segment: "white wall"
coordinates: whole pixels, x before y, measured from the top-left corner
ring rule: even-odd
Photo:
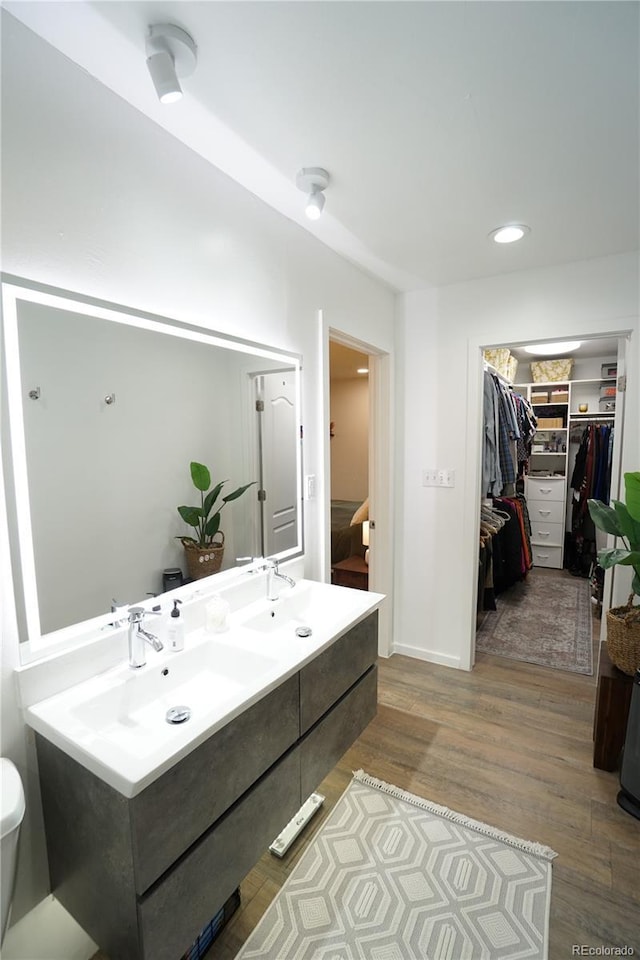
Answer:
[[[393,353],[395,295],[319,243],[313,236],[277,213],[180,144],[4,13],[2,39],[2,217],[3,269],[9,273],[187,321],[303,355],[303,412],[305,427],[305,472],[322,477],[322,367],[319,357],[320,309],[333,328]],[[48,884],[34,754],[30,736],[21,719],[15,699],[12,672],[18,657],[18,638],[10,586],[9,556],[2,536],[0,580],[3,593],[2,677],[2,753],[16,761],[27,787],[27,808],[14,909],[15,921],[47,893]],[[321,501],[305,505],[306,575],[321,576],[320,555],[324,518]]]
[[[334,424],[334,435],[331,441],[331,499],[354,500],[362,501],[368,496],[369,476],[368,451],[369,435],[369,401],[368,380],[364,378],[332,379],[330,390],[330,419]]]
[[[404,401],[398,405],[396,479],[398,498],[396,556],[394,644],[397,651],[469,669],[473,620],[472,593],[477,571],[477,513],[479,497],[480,402],[480,349],[483,345],[518,344],[550,338],[575,339],[632,330],[622,469],[637,470],[640,463],[639,396],[638,254],[626,254],[548,269],[520,272],[403,296],[401,341],[397,343],[398,382],[404,382]],[[457,480],[454,489],[421,487],[421,471],[432,466],[454,468]]]

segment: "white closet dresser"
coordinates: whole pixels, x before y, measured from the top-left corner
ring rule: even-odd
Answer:
[[[565,527],[566,479],[563,475],[557,477],[527,477],[525,492],[531,525],[531,543],[534,565],[555,568],[563,568],[564,531]]]

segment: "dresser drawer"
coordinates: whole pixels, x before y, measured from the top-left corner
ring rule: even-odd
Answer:
[[[138,920],[144,960],[174,960],[183,956],[194,939],[194,931],[199,931],[216,913],[252,868],[269,845],[300,807],[300,766],[299,751],[297,746],[268,771],[223,817],[216,828],[209,831],[180,858],[172,868],[138,901]],[[238,765],[242,765],[242,756],[238,755]]]
[[[558,478],[534,478],[528,477],[526,484],[526,499],[536,501],[564,501],[566,496],[566,480],[564,477]]]
[[[554,500],[539,501],[537,500],[527,500],[527,504],[532,527],[536,524],[543,524],[564,523],[564,516],[565,506],[564,501]]]
[[[300,671],[300,735],[306,733],[367,670],[372,665],[376,663],[378,650],[378,620],[376,611],[351,629]]]
[[[564,528],[562,523],[547,523],[543,521],[531,521],[531,540],[533,544],[543,545],[552,545],[561,546],[563,541]]]
[[[533,566],[562,569],[562,546],[545,546],[537,544],[532,544]]]

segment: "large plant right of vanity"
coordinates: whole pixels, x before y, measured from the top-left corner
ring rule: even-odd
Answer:
[[[611,609],[607,613],[607,645],[612,662],[626,673],[633,674],[640,668],[640,606],[634,600],[640,596],[640,472],[624,473],[626,503],[612,499],[610,506],[596,499],[588,499],[588,508],[594,524],[601,530],[618,538],[623,543],[598,551],[598,563],[605,569],[619,565],[633,567],[632,591],[625,606]]]

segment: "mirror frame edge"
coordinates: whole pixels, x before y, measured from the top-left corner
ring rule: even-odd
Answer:
[[[150,330],[168,328],[176,332],[168,334],[265,358],[292,365],[296,372],[296,457],[298,512],[298,545],[279,553],[280,560],[287,561],[304,556],[303,429],[301,376],[304,359],[300,353],[220,332],[201,324],[169,317],[0,271],[1,306],[0,321],[2,412],[3,427],[8,426],[9,437],[2,445],[1,473],[4,485],[9,542],[10,575],[13,586],[21,667],[91,644],[111,615],[107,612],[45,634],[41,633],[37,596],[36,573],[28,493],[23,496],[27,503],[17,507],[22,495],[17,490],[16,453],[21,462],[17,472],[27,475],[22,398],[19,392],[12,397],[9,387],[13,380],[20,386],[20,371],[9,371],[7,343],[7,316],[9,320],[9,340],[14,337],[17,348],[17,308],[20,300],[50,305],[58,309],[65,308],[77,313],[85,310],[93,316]],[[203,580],[214,581],[217,587],[233,582],[241,568],[236,565]],[[187,584],[178,591],[193,585]]]

